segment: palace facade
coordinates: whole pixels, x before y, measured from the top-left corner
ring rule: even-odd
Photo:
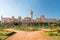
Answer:
[[[57,21],[57,18],[45,18],[44,14],[43,16],[42,14],[39,18],[33,19],[33,11],[31,9],[30,13],[30,17],[25,17],[23,20],[19,15],[18,18],[15,18],[13,15],[12,18],[5,18],[1,16],[1,22],[4,23],[17,22],[46,22],[57,23],[58,19]]]

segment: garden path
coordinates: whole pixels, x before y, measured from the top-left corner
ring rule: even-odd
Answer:
[[[51,38],[43,35],[39,32],[41,31],[21,31],[17,30],[19,31],[13,30],[12,30],[13,31],[17,32],[15,34],[11,36],[4,40],[51,40]],[[6,29],[9,30],[10,30],[11,32],[11,29]]]

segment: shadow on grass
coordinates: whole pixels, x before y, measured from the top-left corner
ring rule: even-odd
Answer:
[[[16,33],[17,32],[13,32],[11,33],[6,35],[6,36],[10,36]]]
[[[9,36],[3,39],[4,40],[11,36],[15,34],[17,32],[13,32],[9,34],[6,34],[6,36]]]

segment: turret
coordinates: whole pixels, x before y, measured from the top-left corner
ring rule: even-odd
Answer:
[[[12,17],[12,21],[16,20],[15,19],[13,15]]]
[[[33,11],[31,9],[30,14],[30,18],[33,19]]]

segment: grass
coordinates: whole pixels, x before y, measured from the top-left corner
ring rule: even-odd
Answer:
[[[0,40],[3,40],[9,36],[0,36]]]
[[[14,33],[12,31],[2,30],[0,30],[0,40],[2,40],[11,35],[13,35],[10,33]],[[8,36],[8,34],[9,34],[9,35]]]
[[[28,31],[35,31],[40,29],[36,26],[35,28],[35,26],[31,27],[27,27],[19,26],[20,27],[15,26],[14,28],[17,30],[21,30]]]
[[[57,32],[57,28],[55,29],[52,29],[43,27],[43,28],[36,26],[29,27],[17,26],[13,26],[15,27],[11,26],[11,28],[13,28],[17,30],[21,30],[28,31],[36,31],[42,29],[44,30],[42,31],[44,32],[40,33],[46,36],[48,36],[52,38],[52,40],[60,40],[60,33],[56,33],[59,32],[60,32],[59,30]],[[1,30],[0,31],[0,39],[3,39],[13,34],[11,31]],[[59,29],[60,28],[59,27],[58,29]]]
[[[60,40],[60,36],[51,36],[52,40]]]
[[[59,30],[53,30],[51,31],[42,31],[44,32],[40,33],[44,35],[52,38],[52,40],[60,40],[60,33],[57,32],[60,32]]]

